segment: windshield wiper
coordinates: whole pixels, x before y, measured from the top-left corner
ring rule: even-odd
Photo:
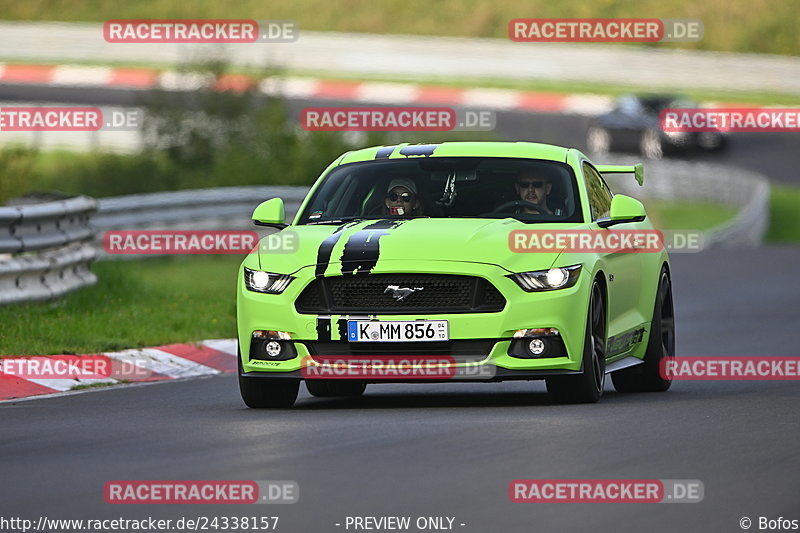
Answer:
[[[345,217],[338,219],[324,220],[308,222],[307,225],[320,225],[341,224],[354,221],[371,220],[370,218],[364,217]]]

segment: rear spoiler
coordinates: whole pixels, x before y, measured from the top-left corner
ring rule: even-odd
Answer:
[[[611,174],[630,173],[634,174],[636,180],[642,187],[644,179],[644,169],[642,164],[637,164],[633,165],[597,165],[596,168],[602,174]]]

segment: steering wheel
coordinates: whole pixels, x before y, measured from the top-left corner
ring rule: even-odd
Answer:
[[[545,207],[539,204],[523,200],[516,200],[504,203],[494,209],[494,210],[489,213],[493,214],[505,212],[510,208],[520,208],[522,207],[539,211],[539,214],[547,214],[547,211]]]

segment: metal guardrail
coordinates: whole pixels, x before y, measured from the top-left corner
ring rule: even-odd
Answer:
[[[138,194],[100,199],[98,211],[92,222],[97,231],[98,260],[133,259],[144,257],[137,254],[107,254],[102,247],[103,235],[110,230],[254,230],[262,237],[277,230],[254,226],[251,219],[252,212],[260,203],[271,198],[279,197],[284,200],[287,220],[291,220],[308,192],[309,187],[279,186],[254,186],[188,190],[159,193]]]
[[[90,223],[90,217],[98,205],[95,199],[83,196],[64,200],[0,207],[0,304],[49,299],[62,295],[72,290],[95,283],[98,279],[88,268],[97,255],[92,241],[96,233]]]
[[[269,198],[280,197],[284,199],[287,217],[293,216],[307,193],[309,187],[273,186],[254,186],[188,190],[172,192],[139,194],[100,199],[98,211],[92,222],[99,232],[115,229],[253,229],[251,215],[256,206]]]

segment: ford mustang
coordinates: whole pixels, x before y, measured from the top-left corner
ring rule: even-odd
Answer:
[[[545,380],[548,392],[557,403],[598,402],[609,374],[618,392],[666,391],[672,383],[665,364],[676,353],[670,267],[666,252],[641,203],[632,197],[612,193],[603,176],[612,173],[630,174],[642,184],[643,166],[595,165],[579,150],[535,143],[447,142],[373,147],[350,152],[336,159],[315,182],[291,223],[286,223],[283,200],[275,197],[259,205],[252,214],[254,223],[280,230],[246,256],[239,270],[237,301],[240,392],[249,407],[288,407],[295,403],[301,381],[314,397],[362,396],[368,383]],[[286,236],[283,249],[274,247],[275,236]]]

